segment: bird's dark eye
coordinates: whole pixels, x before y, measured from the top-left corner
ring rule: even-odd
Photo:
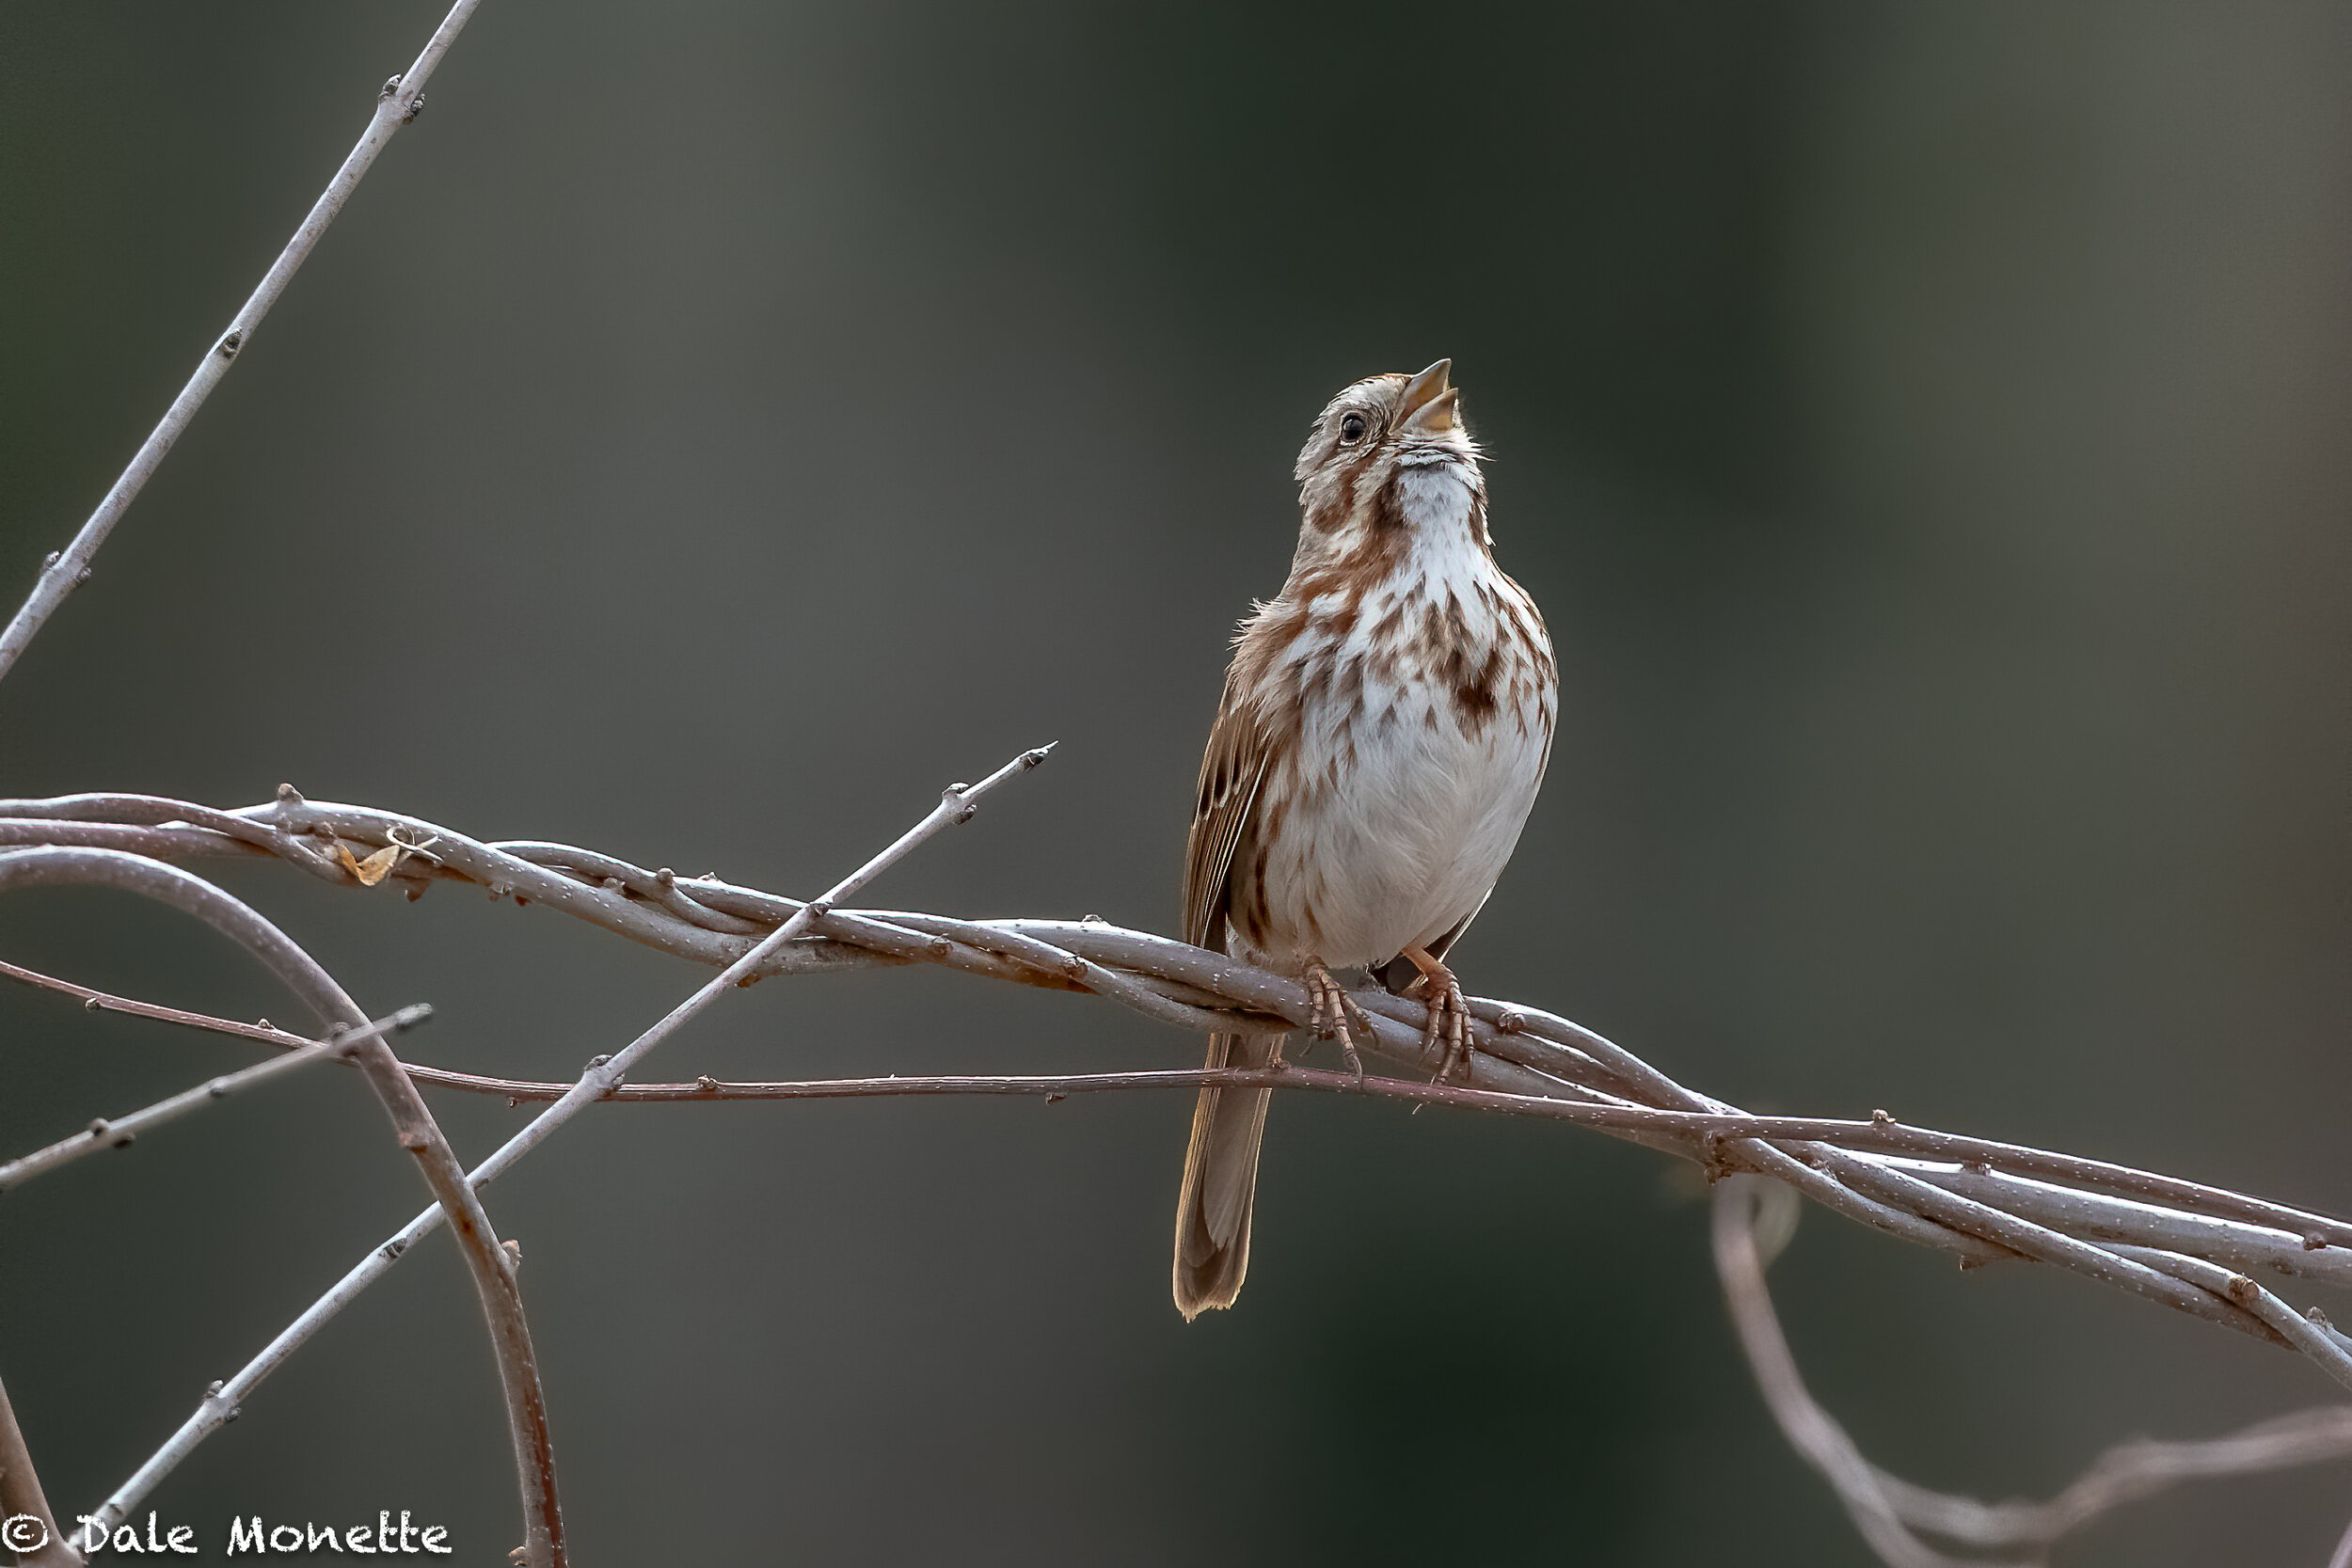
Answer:
[[[1367,421],[1362,414],[1351,412],[1344,416],[1340,423],[1340,431],[1343,444],[1354,444],[1364,438],[1368,428]]]

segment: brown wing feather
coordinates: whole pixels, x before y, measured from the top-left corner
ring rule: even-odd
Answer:
[[[1172,1282],[1175,1304],[1187,1320],[1205,1309],[1231,1306],[1246,1275],[1259,1151],[1271,1090],[1203,1088],[1198,1098],[1178,1206]],[[1237,847],[1254,817],[1267,765],[1268,750],[1231,675],[1204,752],[1196,813],[1188,839],[1184,895],[1184,937],[1194,944],[1225,952],[1232,869]],[[1209,1038],[1206,1065],[1213,1069],[1228,1066],[1263,1066],[1279,1053],[1278,1037],[1216,1034]]]
[[[1188,839],[1184,893],[1184,940],[1220,952],[1225,950],[1225,918],[1234,850],[1253,815],[1269,755],[1255,722],[1237,699],[1235,683],[1229,673],[1223,699],[1204,752],[1196,813]]]

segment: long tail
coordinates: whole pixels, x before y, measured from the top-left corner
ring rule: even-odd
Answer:
[[[1177,1209],[1173,1270],[1173,1301],[1187,1322],[1205,1309],[1230,1307],[1236,1298],[1246,1275],[1260,1150],[1271,1089],[1202,1089],[1197,1104]],[[1212,1035],[1205,1062],[1208,1069],[1264,1067],[1276,1058],[1282,1037]]]

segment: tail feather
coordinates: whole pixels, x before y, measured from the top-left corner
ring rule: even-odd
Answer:
[[[1229,1307],[1236,1298],[1247,1272],[1259,1156],[1271,1090],[1203,1088],[1197,1103],[1177,1210],[1173,1274],[1174,1304],[1188,1321],[1205,1309]],[[1215,1035],[1209,1037],[1207,1069],[1264,1067],[1274,1061],[1281,1037]]]

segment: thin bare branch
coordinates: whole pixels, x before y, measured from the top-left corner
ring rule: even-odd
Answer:
[[[617,1053],[593,1061],[581,1079],[461,1180],[466,1194],[458,1212],[479,1211],[478,1192],[586,1106],[603,1096],[629,1067],[723,992],[756,974],[762,955],[798,938],[832,900],[848,897],[938,832],[971,818],[981,797],[1002,783],[1042,763],[1052,746],[1025,752],[977,784],[951,786],[926,817],[836,886],[825,898],[809,905]],[[215,1387],[196,1411],[104,1504],[98,1516],[118,1521],[206,1438],[239,1413],[244,1399],[316,1331],[390,1267],[411,1246],[444,1222],[452,1206],[437,1201],[360,1261],[236,1374]],[[0,879],[10,857],[0,855]]]
[[[302,1042],[287,1053],[212,1080],[118,1118],[95,1117],[86,1130],[12,1161],[0,1163],[0,1193],[100,1149],[125,1148],[149,1130],[264,1082],[324,1059],[350,1060],[360,1046],[389,1033],[404,1032],[432,1017],[431,1006],[418,1003],[355,1030],[333,1032],[326,1039]]]
[[[72,996],[82,1002],[87,1010],[115,1012],[263,1042],[291,1052],[317,1042],[265,1022],[252,1024],[111,994],[0,959],[0,977]]]
[[[421,112],[424,86],[479,1],[458,0],[405,72],[384,84],[367,129],[224,333],[212,343],[188,381],[97,508],[63,551],[51,553],[29,596],[0,635],[0,677],[5,677],[31,640],[73,589],[88,578],[95,554],[255,331],[391,137]]]
[[[1835,1419],[1811,1398],[1777,1323],[1765,1285],[1756,1234],[1757,1203],[1777,1202],[1769,1185],[1735,1176],[1719,1186],[1713,1212],[1713,1251],[1740,1338],[1768,1406],[1790,1446],[1828,1481],[1866,1543],[1891,1568],[1963,1568],[1960,1561],[1938,1552],[1914,1536],[1883,1492],[1878,1473]],[[1796,1207],[1791,1203],[1775,1219],[1783,1233],[1793,1227]]]
[[[2317,1317],[2300,1313],[2249,1277],[2200,1258],[2185,1256],[2163,1249],[2117,1244],[2106,1250],[2188,1282],[2217,1298],[2231,1302],[2271,1330],[2281,1341],[2304,1353],[2342,1385],[2352,1388],[2352,1354],[2344,1338]]]
[[[2068,1489],[2045,1502],[2011,1501],[1994,1503],[1921,1487],[1881,1471],[1878,1476],[1888,1497],[1912,1528],[1985,1549],[2012,1549],[2044,1556],[2059,1540],[2119,1508],[2190,1481],[2267,1472],[2352,1457],[2352,1406],[2319,1406],[2263,1421],[2224,1436],[2201,1441],[2130,1440],[2102,1453]]]
[[[381,1037],[356,1040],[352,1055],[388,1113],[400,1145],[413,1156],[429,1190],[457,1212],[455,1230],[489,1328],[515,1449],[525,1527],[524,1557],[529,1568],[561,1568],[564,1559],[562,1524],[544,1396],[513,1266],[438,1125]],[[364,1012],[310,955],[257,912],[216,887],[165,863],[107,848],[47,847],[0,853],[0,892],[29,885],[105,884],[164,903],[195,916],[237,942],[265,964],[331,1028],[358,1029],[368,1022]],[[114,1500],[97,1517],[112,1528],[138,1499],[134,1497],[116,1513]]]
[[[22,1568],[79,1568],[81,1559],[58,1529],[6,1390],[0,1385],[0,1553],[9,1554]]]
[[[1742,1176],[1719,1185],[1714,1205],[1713,1253],[1739,1338],[1769,1409],[1790,1445],[1825,1478],[1871,1549],[1891,1568],[2019,1568],[2044,1563],[2057,1543],[2112,1510],[2192,1480],[2263,1472],[2352,1457],[2352,1406],[2326,1406],[2281,1417],[2217,1439],[2188,1443],[2134,1440],[2102,1453],[2076,1481],[2050,1501],[1992,1503],[1916,1486],[1872,1465],[1805,1386],[1771,1301],[1765,1270],[1795,1227],[1798,1207],[1791,1193]],[[1954,1558],[1919,1538],[1923,1531],[1976,1552],[2000,1555]]]

